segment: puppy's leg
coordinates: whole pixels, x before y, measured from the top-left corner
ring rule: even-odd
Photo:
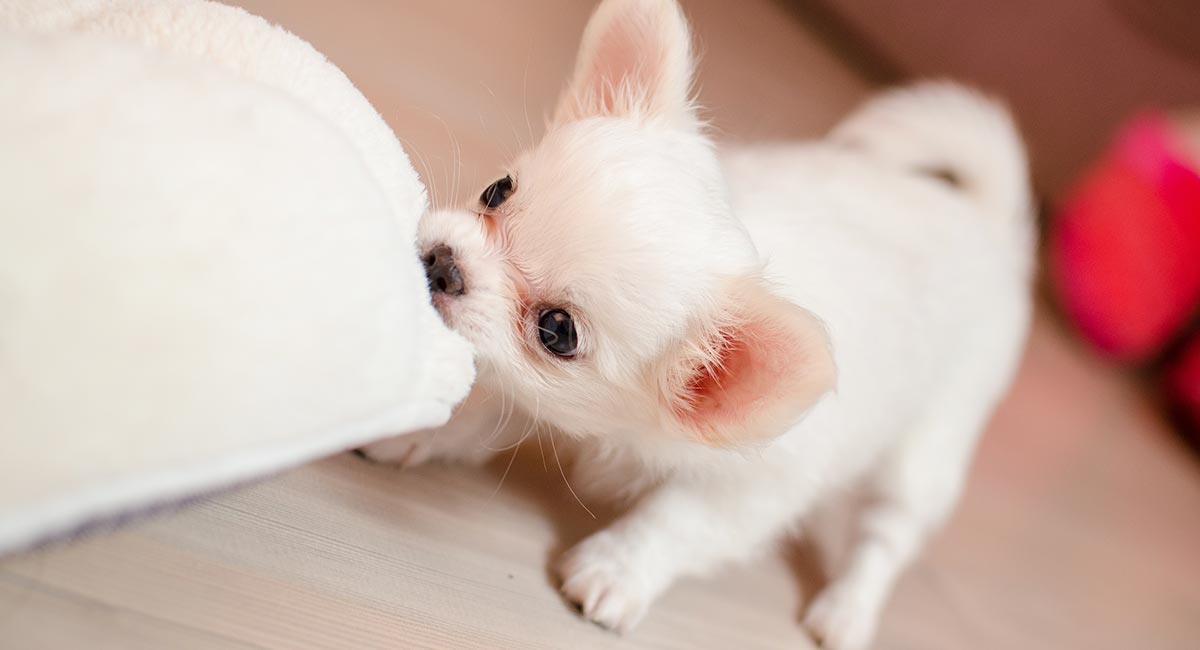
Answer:
[[[367,460],[409,467],[433,461],[457,463],[480,464],[487,461],[499,451],[513,444],[535,425],[522,411],[513,406],[510,400],[502,400],[500,394],[477,384],[470,394],[456,409],[450,420],[443,426],[414,432],[375,442],[354,451]]]
[[[557,566],[563,594],[580,608],[586,619],[623,633],[636,624],[653,600],[679,576],[701,574],[720,564],[748,556],[793,523],[809,499],[791,494],[770,477],[760,476],[708,481],[703,484],[670,481],[645,495],[632,510],[605,529],[583,540],[563,556]]]
[[[849,530],[832,531],[842,548],[827,548],[829,583],[811,604],[805,618],[805,625],[823,647],[832,650],[859,650],[867,647],[873,637],[882,609],[899,576],[919,552],[928,536],[945,520],[958,500],[978,431],[983,426],[978,417],[953,418],[942,414],[940,422],[903,441],[884,461],[877,474],[869,478],[847,521],[840,522]]]

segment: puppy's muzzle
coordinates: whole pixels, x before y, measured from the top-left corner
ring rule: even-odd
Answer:
[[[436,246],[423,256],[422,260],[425,268],[430,293],[442,293],[452,296],[462,295],[465,291],[465,286],[461,273],[455,261],[452,249],[444,244]]]

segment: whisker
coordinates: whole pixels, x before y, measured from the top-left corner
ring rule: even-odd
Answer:
[[[519,452],[520,443],[518,443],[501,477],[497,486],[489,498],[489,500],[495,497],[498,493],[511,469]]]
[[[500,447],[489,448],[490,451],[497,452],[504,452],[519,446],[533,431],[532,428],[525,428],[521,435],[513,442]]]
[[[548,472],[548,468],[542,440],[540,423],[535,426],[535,433],[538,444],[539,452],[543,466],[544,472]]]
[[[558,455],[555,442],[555,436],[552,434],[549,435],[552,448],[560,473],[567,487],[571,494],[588,515],[595,519],[598,517],[585,505],[570,485],[562,466],[560,457]]]
[[[512,143],[508,142],[502,142],[506,159],[511,160],[514,156],[515,152],[512,147]],[[492,88],[487,83],[480,81],[480,86],[484,88],[493,101],[496,99],[496,95]],[[479,110],[478,114],[481,122],[487,132],[491,132],[491,128],[487,124],[483,112]],[[502,113],[497,106],[496,111]],[[498,138],[496,142],[501,142]]]
[[[435,210],[440,208],[436,187],[433,182],[432,171],[428,161],[423,154],[412,145],[409,141],[402,137],[397,136],[405,150],[413,156],[420,165],[429,195],[430,206]]]
[[[494,451],[491,446],[492,441],[496,439],[501,433],[505,426],[506,408],[506,401],[503,383],[496,389],[500,396],[500,408],[499,415],[491,433],[485,437],[482,443],[486,449]]]
[[[519,447],[521,443],[525,441],[532,433],[536,431],[537,422],[537,418],[540,413],[540,398],[536,398],[535,405],[535,412],[533,418],[530,418],[526,426],[522,431],[516,442],[494,450],[495,451],[505,451],[514,447]],[[515,399],[513,413],[515,416]]]
[[[525,148],[518,128],[507,111],[498,110],[508,124],[514,141],[505,144],[508,160],[514,158],[516,153]],[[494,99],[496,97],[495,93],[486,84],[482,84],[489,93]]]
[[[526,123],[528,137],[531,147],[534,140],[534,137],[529,116],[528,99],[528,80],[529,70],[531,62],[530,53],[527,52],[526,60],[523,77],[523,93],[522,95],[525,121]]]
[[[507,431],[515,412],[515,391],[511,390],[511,384],[508,392],[509,398],[505,405],[506,410],[498,435],[503,436],[505,431]]]

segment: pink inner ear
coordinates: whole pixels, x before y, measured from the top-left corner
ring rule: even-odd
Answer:
[[[699,367],[681,389],[680,402],[689,406],[676,409],[676,416],[693,430],[704,443],[720,446],[770,438],[781,432],[776,429],[787,425],[785,412],[798,414],[803,407],[797,384],[805,360],[798,341],[794,341],[786,330],[768,325],[750,323],[736,326],[722,332],[717,349],[717,363]]]
[[[592,108],[603,114],[612,114],[618,111],[618,98],[621,93],[636,93],[647,99],[650,92],[655,89],[658,82],[655,72],[662,64],[663,57],[652,26],[634,16],[623,16],[614,19],[614,24],[600,36],[591,57],[587,77],[594,104]]]
[[[597,8],[586,28],[575,73],[555,112],[555,122],[612,116],[663,119],[687,118],[680,124],[693,127],[693,114],[689,95],[692,61],[688,25],[678,5],[671,0],[605,0]]]
[[[756,280],[734,282],[730,290],[736,316],[703,336],[714,337],[682,354],[674,370],[667,373],[667,410],[688,436],[713,446],[730,446],[765,441],[784,433],[835,384],[836,371],[825,328],[813,314],[771,293]]]
[[[747,384],[755,383],[753,375],[755,375],[752,359],[757,353],[748,347],[754,345],[754,341],[746,341],[742,331],[734,330],[724,333],[718,348],[716,363],[709,367],[701,366],[683,388],[692,409],[688,416],[699,419],[708,419],[716,417],[729,417],[730,412],[739,412],[752,394]]]

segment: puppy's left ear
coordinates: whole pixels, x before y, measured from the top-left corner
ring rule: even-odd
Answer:
[[[687,436],[713,446],[729,447],[765,441],[780,435],[798,421],[823,395],[835,388],[836,371],[824,325],[809,312],[777,296],[755,278],[732,282],[724,299],[725,303],[717,320],[685,344],[660,375],[660,391],[664,404],[664,417]]]
[[[693,111],[689,97],[693,66],[688,25],[676,0],[604,0],[596,9],[586,27],[572,80],[559,102],[554,120],[559,123],[592,117],[613,116],[677,119],[691,119]]]

